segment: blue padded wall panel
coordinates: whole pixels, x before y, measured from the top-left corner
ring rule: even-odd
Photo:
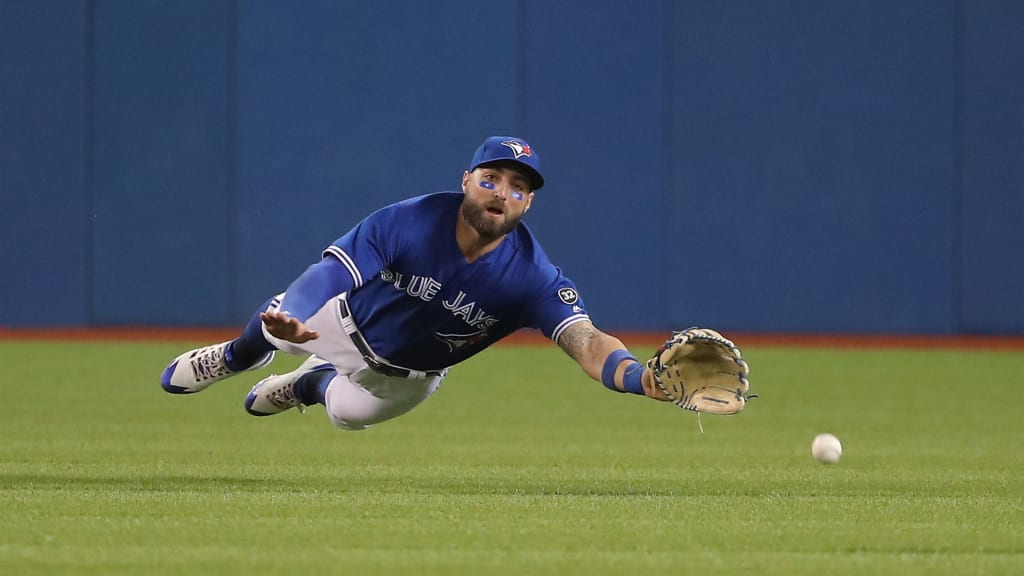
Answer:
[[[595,2],[419,3],[205,1],[0,2],[0,251],[9,276],[0,285],[0,325],[117,324],[234,325],[318,257],[323,247],[376,207],[397,199],[457,186],[472,152],[486,134],[513,133],[528,137],[542,156],[548,180],[527,220],[551,256],[576,282],[597,324],[608,329],[663,329],[704,323],[732,330],[924,333],[973,332],[1024,333],[1024,274],[1019,253],[1024,243],[1024,116],[1018,103],[1024,99],[1024,11],[1017,2],[796,0],[783,3]]]
[[[966,47],[963,63],[962,91],[963,96],[962,197],[960,201],[963,241],[957,289],[961,296],[959,328],[967,332],[1024,333],[1024,255],[1024,109],[1021,104],[1024,100],[1024,4],[1009,0],[978,3],[965,2],[964,38]]]
[[[386,9],[375,3],[311,0],[298,10],[292,5],[267,0],[241,3],[239,18],[239,111],[238,196],[233,207],[239,221],[233,265],[240,280],[234,318],[243,319],[269,295],[281,289],[319,256],[322,249],[370,212],[392,201],[440,190],[457,190],[475,148],[489,134],[517,132],[516,112],[521,94],[516,72],[522,56],[515,39],[516,4],[471,2],[424,3],[413,0],[389,2]]]
[[[666,131],[663,80],[665,59],[661,1],[624,4],[610,0],[551,2],[530,2],[525,11],[525,40],[520,47],[526,58],[524,122],[527,134],[534,138],[544,163],[547,181],[527,218],[551,258],[576,283],[595,323],[605,329],[668,328],[662,301],[669,296],[651,260],[668,235],[659,216],[666,197],[663,153]]]
[[[0,2],[0,260],[4,273],[0,285],[0,325],[74,325],[88,321],[86,282],[89,212],[84,183],[86,176],[83,152],[86,124],[83,106],[86,74],[86,14],[79,1],[66,0],[46,2]]]
[[[667,302],[676,325],[713,324],[728,328],[769,331],[942,333],[951,330],[952,222],[952,70],[955,15],[951,3],[874,1],[850,3],[836,0],[777,3],[692,3],[672,5],[672,210],[682,232],[700,240],[687,244],[670,285],[680,288]]]
[[[228,84],[231,80],[229,23],[233,20],[228,1],[186,0],[171,2],[137,2],[133,0],[97,0],[95,18],[96,65],[95,70],[95,318],[99,323],[216,324],[227,321],[231,224],[228,211],[228,191],[231,175],[231,105],[228,101]]]

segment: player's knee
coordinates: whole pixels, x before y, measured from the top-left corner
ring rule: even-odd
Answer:
[[[351,382],[346,375],[338,375],[330,383],[325,393],[325,400],[326,414],[334,426],[342,430],[351,431],[363,430],[380,421],[376,416],[379,400]]]
[[[364,430],[370,427],[372,423],[365,423],[339,417],[328,413],[328,415],[332,423],[336,428],[347,431],[357,431]]]

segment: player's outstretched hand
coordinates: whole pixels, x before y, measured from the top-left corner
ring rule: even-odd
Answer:
[[[276,338],[290,342],[300,344],[319,338],[319,334],[314,330],[307,328],[304,323],[284,312],[276,311],[268,311],[260,314],[261,319],[266,327],[267,331]]]
[[[651,369],[645,368],[642,378],[642,385],[645,395],[650,398],[661,401],[671,401],[672,399],[666,395],[656,383]]]
[[[673,403],[687,410],[717,414],[737,414],[745,408],[747,400],[757,396],[750,393],[749,367],[738,347],[715,330],[693,327],[682,331],[676,332],[655,353],[647,364],[648,370],[652,372],[653,382]]]

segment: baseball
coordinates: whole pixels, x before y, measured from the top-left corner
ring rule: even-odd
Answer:
[[[817,434],[812,443],[811,451],[814,458],[818,461],[823,463],[832,464],[838,462],[842,453],[842,446],[839,439],[832,434],[828,433]]]

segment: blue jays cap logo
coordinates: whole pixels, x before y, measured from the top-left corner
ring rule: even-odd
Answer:
[[[531,190],[539,190],[544,184],[544,179],[540,172],[540,157],[525,140],[515,136],[490,136],[477,148],[469,167],[469,172],[484,164],[504,160],[512,160],[523,165],[528,174]]]
[[[513,140],[507,140],[500,143],[513,151],[515,159],[518,159],[524,156],[528,157],[532,157],[533,153],[529,145],[524,142]]]

